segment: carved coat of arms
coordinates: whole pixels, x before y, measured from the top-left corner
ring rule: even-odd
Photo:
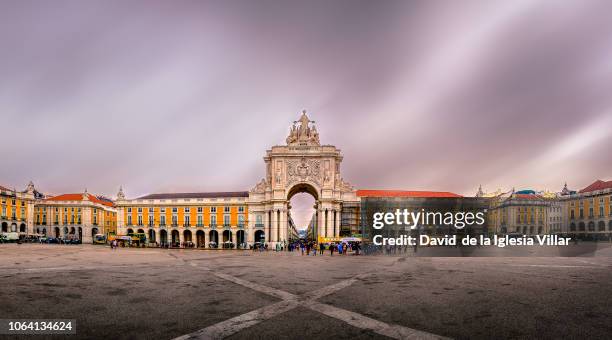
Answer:
[[[287,164],[287,184],[289,185],[296,182],[305,181],[309,181],[320,185],[320,162],[317,160],[303,158],[299,161],[288,161]]]

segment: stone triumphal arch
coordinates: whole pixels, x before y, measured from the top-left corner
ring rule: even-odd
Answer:
[[[276,145],[266,152],[264,159],[266,166],[266,176],[249,193],[249,224],[254,227],[255,241],[259,241],[256,235],[265,235],[265,241],[274,245],[278,242],[286,242],[290,237],[290,207],[289,202],[293,195],[303,192],[311,194],[315,200],[315,234],[324,237],[339,237],[343,204],[360,202],[353,187],[342,179],[340,170],[343,157],[339,149],[331,145],[320,145],[318,132],[313,121],[309,119],[305,110],[299,120],[292,124],[285,145]]]

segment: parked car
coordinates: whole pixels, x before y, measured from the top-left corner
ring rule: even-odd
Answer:
[[[107,239],[105,235],[103,234],[95,234],[93,240],[93,244],[101,244],[103,245],[107,243]]]
[[[19,233],[15,232],[9,232],[1,234],[3,238],[3,243],[14,242],[16,242],[20,240]]]

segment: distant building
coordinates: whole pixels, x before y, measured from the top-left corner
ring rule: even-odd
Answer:
[[[580,238],[585,239],[606,239],[612,237],[612,181],[607,181],[597,180],[578,192],[569,190],[565,187],[560,199],[564,207],[564,218],[565,222],[562,232],[576,235]]]
[[[249,195],[248,191],[230,192],[163,193],[152,194],[133,199],[126,199],[121,187],[116,200],[118,215],[118,234],[141,233],[147,234],[148,242],[166,245],[179,246],[188,242],[193,242],[196,247],[203,248],[235,248],[244,243],[260,242],[265,239],[263,232],[263,219],[257,216],[252,223],[256,226],[251,234],[247,235],[248,218],[250,212],[247,205],[247,199]]]
[[[539,194],[532,190],[522,190],[520,191],[504,193],[491,198],[489,212],[489,224],[492,228],[492,232],[497,234],[518,233],[528,235],[545,234],[549,232],[548,216],[555,198],[547,198]]]
[[[80,239],[85,243],[91,243],[95,234],[103,234],[107,235],[116,233],[117,229],[117,216],[114,203],[107,199],[98,197],[88,193],[86,189],[83,193],[63,194],[38,200],[34,209],[34,221],[36,233],[59,238],[63,238],[67,237]]]
[[[33,233],[33,216],[35,199],[41,195],[36,191],[32,182],[30,182],[25,191],[19,191],[0,186],[0,218],[1,232],[17,232],[24,235]]]

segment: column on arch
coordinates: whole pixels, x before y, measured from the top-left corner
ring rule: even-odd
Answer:
[[[328,237],[327,226],[326,213],[326,209],[321,208],[320,210],[319,217],[319,223],[320,235],[324,237]]]
[[[277,243],[281,241],[282,220],[282,213],[280,209],[276,209],[275,215],[276,221],[275,227],[276,229],[275,235]]]
[[[333,231],[334,225],[334,218],[333,209],[328,209],[327,212],[326,216],[327,222],[326,221],[327,231],[328,237],[334,237],[334,229]]]
[[[268,209],[265,209],[264,211],[263,222],[263,229],[265,238],[265,242],[267,242],[269,241],[270,233],[270,213]]]
[[[279,241],[284,242],[282,241],[287,242],[288,236],[288,210],[286,209],[281,209],[280,212],[280,224]]]
[[[271,210],[270,214],[271,216],[270,234],[268,238],[269,242],[276,242],[277,240],[276,236],[277,234],[277,215],[276,210]]]
[[[335,210],[336,214],[335,219],[335,223],[336,229],[335,227],[336,232],[335,236],[338,237],[340,236],[341,220],[341,209],[337,209]]]
[[[326,223],[325,220],[325,209],[322,208],[319,210],[318,221],[319,236],[320,235],[323,237],[327,237]]]

